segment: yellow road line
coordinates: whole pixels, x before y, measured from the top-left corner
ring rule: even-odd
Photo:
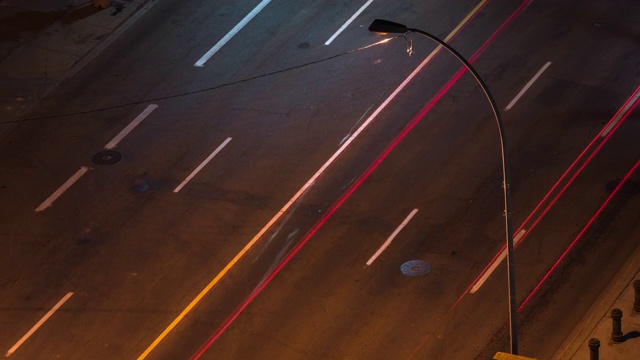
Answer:
[[[309,187],[316,178],[312,178],[306,185],[301,188],[295,196],[288,201],[285,205],[245,246],[202,290],[198,294],[187,306],[162,332],[137,359],[142,360],[146,358],[159,344],[182,320],[227,273],[255,244],[262,236],[265,232],[269,230],[292,205]],[[488,0],[482,0],[449,34],[444,40],[447,41],[454,37],[482,7]],[[440,44],[427,58],[432,58],[442,47]]]
[[[485,5],[488,0],[482,0],[470,13],[466,15],[466,16],[451,32],[445,39],[444,39],[446,43],[448,41],[459,32],[462,27],[465,26],[468,21]]]

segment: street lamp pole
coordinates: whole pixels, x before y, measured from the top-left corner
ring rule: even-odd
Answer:
[[[511,215],[510,186],[510,180],[508,164],[506,152],[506,143],[504,127],[499,110],[491,93],[481,77],[466,59],[454,49],[442,40],[433,35],[418,29],[410,28],[404,25],[386,20],[376,19],[369,27],[369,31],[377,33],[399,33],[416,32],[429,38],[441,45],[458,59],[474,77],[482,89],[486,97],[489,101],[498,127],[501,147],[504,202],[504,211],[506,238],[508,276],[509,310],[510,338],[510,349],[511,354],[518,355],[516,311],[515,273]]]

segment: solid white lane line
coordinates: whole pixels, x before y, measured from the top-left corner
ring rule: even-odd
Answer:
[[[600,135],[602,137],[606,137],[611,130],[615,127],[622,117],[626,115],[626,114],[629,110],[636,102],[640,97],[640,91],[637,91],[635,95],[631,98],[623,108],[602,132]]]
[[[226,146],[233,138],[229,137],[210,154],[192,173],[178,186],[174,190],[173,192],[176,193],[180,191],[202,168]]]
[[[409,215],[405,219],[395,230],[384,243],[376,252],[366,263],[367,266],[371,265],[375,260],[390,244],[393,240],[398,234],[409,222],[412,218],[418,211],[418,209],[413,209]]]
[[[346,28],[348,26],[370,5],[373,1],[374,0],[368,0],[358,11],[339,28],[325,43],[325,45],[330,45],[336,37],[340,35]]]
[[[128,125],[115,137],[107,144],[105,146],[106,149],[112,149],[116,147],[119,142],[141,122],[154,110],[159,106],[155,104],[151,104]]]
[[[50,310],[46,313],[44,317],[39,320],[17,343],[6,352],[5,357],[9,357],[45,322],[73,295],[73,292],[69,292]]]
[[[504,111],[506,111],[510,110],[515,104],[524,94],[533,84],[542,74],[551,64],[551,62],[547,62],[534,76],[520,91],[515,97],[507,106]]]
[[[265,7],[272,1],[270,0],[263,0],[247,15],[228,33],[220,40],[195,63],[194,66],[199,67],[203,67],[206,62],[235,35],[251,20]]]
[[[90,168],[83,166],[73,175],[61,186],[41,204],[35,209],[36,213],[42,211],[51,206],[54,201],[59,197],[79,179],[87,172]]]
[[[500,254],[494,261],[489,268],[478,281],[474,285],[469,292],[474,293],[479,289],[495,270],[499,264],[503,261],[506,256],[506,248]],[[514,246],[521,240],[526,231],[527,230],[523,229],[518,232],[514,239]]]

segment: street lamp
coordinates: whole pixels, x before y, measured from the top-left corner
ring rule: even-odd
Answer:
[[[510,346],[511,354],[518,355],[517,336],[515,282],[513,248],[513,242],[511,220],[510,189],[510,185],[508,164],[506,152],[506,143],[504,127],[498,108],[493,97],[488,88],[477,72],[465,58],[449,45],[435,36],[421,30],[408,27],[404,25],[386,20],[376,19],[368,28],[371,32],[384,34],[389,33],[399,33],[404,34],[408,32],[416,32],[429,38],[441,45],[457,58],[475,78],[489,101],[498,127],[501,146],[504,201],[504,209],[507,255],[508,279],[509,307],[510,341]]]

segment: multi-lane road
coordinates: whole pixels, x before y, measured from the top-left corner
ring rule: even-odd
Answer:
[[[467,1],[258,1],[154,0],[144,14],[95,58],[51,93],[0,139],[0,283],[2,287],[0,344],[9,359],[480,359],[509,349],[507,272],[501,253],[505,240],[499,136],[491,110],[479,86],[454,57],[419,35],[395,38],[368,33],[367,28],[376,17],[393,20],[440,36],[470,60],[491,89],[504,118],[511,176],[520,354],[549,359],[639,241],[640,133],[637,105],[640,101],[640,5],[636,0],[602,1],[485,0]]]

